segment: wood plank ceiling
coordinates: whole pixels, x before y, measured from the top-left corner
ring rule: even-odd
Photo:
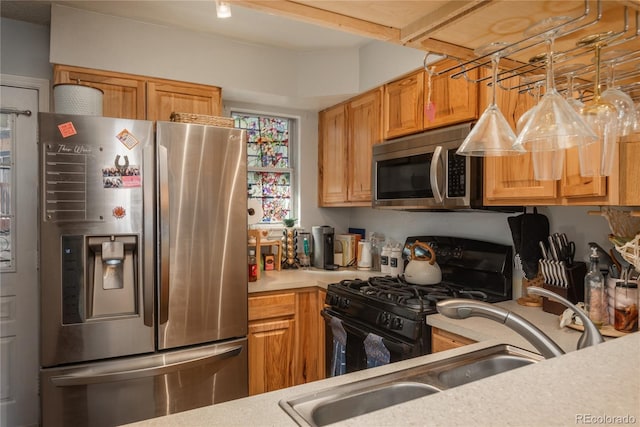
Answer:
[[[304,1],[276,0],[232,0],[234,4],[372,38],[467,60],[475,58],[472,50],[491,42],[515,43],[525,38],[522,33],[532,25],[544,19],[555,16],[567,16],[573,18],[585,17],[579,23],[594,22],[585,28],[566,36],[559,36],[555,43],[555,52],[564,52],[575,48],[577,40],[592,34],[610,31],[620,33],[615,47],[617,51],[640,52],[640,38],[638,34],[638,14],[640,10],[640,0],[532,0],[466,0],[444,1],[439,0],[419,1],[343,1],[321,0]],[[531,57],[546,50],[542,42],[511,55],[501,63],[513,66],[529,62]],[[591,62],[592,53],[585,52],[581,62]],[[640,68],[636,58],[628,67]]]

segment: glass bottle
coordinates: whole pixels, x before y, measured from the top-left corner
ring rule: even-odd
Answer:
[[[255,249],[254,251],[253,249],[249,251],[248,262],[248,280],[249,282],[253,282],[257,281],[257,277],[258,267],[255,254]]]
[[[628,332],[634,332],[638,330],[638,283],[627,281],[619,281],[616,283],[615,294],[614,321],[614,328],[619,331]]]
[[[590,264],[589,270],[585,277],[585,309],[590,319],[598,328],[602,327],[605,322],[603,316],[606,311],[604,306],[605,302],[605,286],[604,277],[598,267],[599,259],[596,247],[591,247]]]

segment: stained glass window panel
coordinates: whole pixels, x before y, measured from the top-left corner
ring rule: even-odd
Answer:
[[[248,198],[251,205],[259,209],[260,223],[281,223],[283,219],[292,218],[292,176],[293,172],[290,160],[290,143],[291,119],[239,113],[231,113],[237,128],[245,129],[247,133]]]

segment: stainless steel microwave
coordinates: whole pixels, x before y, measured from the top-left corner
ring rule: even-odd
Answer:
[[[473,123],[465,123],[383,142],[373,146],[372,180],[374,193],[372,204],[374,208],[405,210],[469,209],[482,208],[483,182],[482,158],[456,155],[456,151],[471,130]]]

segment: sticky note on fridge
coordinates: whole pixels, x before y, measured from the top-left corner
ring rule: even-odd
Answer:
[[[60,133],[63,138],[66,138],[77,134],[77,132],[72,122],[67,122],[59,125],[58,124],[58,129]]]

